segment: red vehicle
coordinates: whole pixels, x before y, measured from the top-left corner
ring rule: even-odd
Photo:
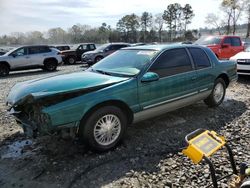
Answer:
[[[203,37],[202,37],[195,42],[195,44],[207,46],[209,48],[215,53],[219,60],[220,59],[228,59],[233,56],[242,51],[244,51],[244,46],[242,42],[240,37],[236,36],[205,36]]]

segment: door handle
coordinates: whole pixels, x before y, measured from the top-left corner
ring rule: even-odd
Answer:
[[[191,78],[191,80],[196,80],[198,78],[194,76],[194,77]]]

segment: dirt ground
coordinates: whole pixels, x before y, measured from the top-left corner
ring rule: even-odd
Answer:
[[[7,115],[5,103],[6,96],[13,85],[17,82],[57,74],[80,71],[84,69],[81,64],[73,66],[61,66],[56,73],[45,73],[39,70],[24,72],[13,72],[9,77],[0,79],[0,183],[0,187],[34,187],[38,188],[61,187],[65,188],[78,187],[175,187],[206,187],[210,182],[209,171],[205,162],[195,166],[184,156],[180,153],[180,149],[184,146],[183,140],[186,134],[198,128],[204,128],[214,130],[222,134],[228,139],[233,139],[228,143],[232,146],[237,164],[241,162],[245,161],[250,163],[250,139],[249,135],[250,131],[250,77],[246,76],[241,76],[238,81],[228,88],[225,100],[222,105],[217,108],[209,108],[202,102],[168,113],[162,116],[133,125],[129,128],[126,136],[122,143],[113,151],[100,154],[91,152],[82,144],[76,140],[62,139],[57,136],[47,136],[32,140],[25,138],[20,128],[12,117]],[[231,172],[224,149],[213,160],[216,165],[217,175],[227,174]],[[220,185],[222,187],[227,187],[225,179]]]

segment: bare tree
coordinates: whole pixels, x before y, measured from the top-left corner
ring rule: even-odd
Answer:
[[[156,14],[155,17],[154,21],[155,27],[158,33],[159,42],[162,42],[162,33],[164,21],[163,16],[160,12],[159,14]]]
[[[230,32],[231,23],[232,21],[233,28],[232,33],[235,34],[236,30],[237,21],[241,15],[243,8],[244,5],[243,0],[223,0],[221,6],[222,6],[222,10],[226,13],[227,17],[227,34],[231,33]]]
[[[245,2],[247,6],[246,7],[246,12],[248,21],[247,22],[247,29],[246,38],[248,38],[250,34],[250,0],[246,0],[246,2]]]
[[[205,19],[205,23],[208,24],[209,24],[215,27],[217,30],[220,36],[222,34],[221,31],[221,27],[219,23],[220,21],[218,16],[213,13],[209,13],[206,17]]]

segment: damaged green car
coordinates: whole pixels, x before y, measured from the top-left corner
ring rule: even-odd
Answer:
[[[196,102],[202,100],[210,107],[215,107],[222,103],[224,98],[226,89],[230,82],[237,79],[236,68],[236,64],[230,61],[222,63],[218,61],[216,57],[210,49],[204,47],[189,45],[155,45],[153,46],[143,46],[124,48],[105,58],[85,71],[22,82],[15,85],[10,92],[7,99],[7,104],[9,107],[9,113],[15,116],[17,122],[21,124],[26,134],[31,136],[48,134],[60,130],[70,130],[76,135],[82,138],[93,150],[104,151],[114,148],[122,138],[129,124],[151,118]]]

